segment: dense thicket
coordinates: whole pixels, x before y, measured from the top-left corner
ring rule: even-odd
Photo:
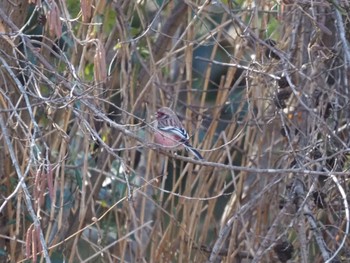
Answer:
[[[350,257],[348,192],[349,188],[349,122],[350,5],[346,0],[290,1],[155,1],[34,0],[30,1],[6,0],[0,2],[0,190],[0,262],[31,262],[136,262],[289,262],[348,262]],[[206,160],[198,161],[185,151],[164,149],[153,143],[154,114],[162,105],[174,109],[190,134],[190,140]]]

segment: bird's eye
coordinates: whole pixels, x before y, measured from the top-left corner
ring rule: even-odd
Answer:
[[[156,116],[157,114],[157,118],[163,118],[164,117],[164,113],[160,112],[157,112]]]

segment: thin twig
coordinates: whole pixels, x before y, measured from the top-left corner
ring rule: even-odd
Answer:
[[[250,67],[249,67],[234,63],[226,63],[218,61],[205,58],[197,56],[197,57],[194,58],[200,60],[210,63],[208,64],[213,64],[230,67],[233,67],[246,70],[249,72],[253,72],[259,74],[264,75],[276,80],[280,80],[281,78],[279,76],[264,72],[264,71],[257,70]]]
[[[330,176],[336,185],[342,197],[343,201],[344,208],[345,214],[346,225],[345,230],[342,241],[341,242],[338,248],[334,253],[326,262],[327,263],[329,263],[334,259],[344,246],[345,243],[348,238],[349,232],[350,222],[349,203],[348,205],[347,195],[344,189],[339,182],[339,181],[335,175],[331,171]]]

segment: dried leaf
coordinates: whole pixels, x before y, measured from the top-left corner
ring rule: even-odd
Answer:
[[[38,207],[42,207],[44,203],[44,194],[46,186],[47,179],[47,175],[45,173],[41,172],[40,175],[40,181],[39,190],[38,203]]]
[[[88,22],[91,17],[91,2],[93,1],[89,0],[81,0],[81,7],[83,19],[83,22]]]
[[[31,253],[31,249],[32,233],[32,229],[33,225],[34,224],[30,225],[27,231],[26,236],[26,256],[29,257],[30,257]]]
[[[106,55],[105,50],[103,44],[99,42],[98,47],[97,45],[96,53],[94,57],[94,73],[95,81],[98,83],[103,83],[105,82],[107,78],[106,61]]]
[[[32,249],[33,263],[37,262],[37,241],[36,236],[35,229],[32,229],[31,233],[32,237]]]
[[[37,241],[37,248],[38,252],[41,252],[42,250],[42,245],[40,241],[40,228],[36,228],[35,230]]]
[[[55,37],[55,36],[59,38],[61,37],[62,33],[62,27],[60,19],[60,13],[59,9],[57,5],[54,1],[51,1],[50,4],[51,8],[47,14],[47,23],[49,26],[49,32],[50,36]]]

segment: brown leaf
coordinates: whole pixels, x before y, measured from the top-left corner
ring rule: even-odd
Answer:
[[[38,208],[43,206],[44,202],[44,194],[46,186],[47,180],[47,175],[45,173],[41,172],[40,175],[40,182],[39,189],[38,204]]]
[[[105,82],[107,78],[106,61],[106,55],[104,47],[102,43],[100,41],[97,47],[96,52],[96,53],[94,57],[94,73],[95,81],[98,83]]]
[[[88,22],[91,17],[91,2],[93,1],[89,0],[81,0],[81,7],[83,19],[83,22]]]
[[[31,233],[32,237],[32,251],[33,261],[34,263],[37,262],[37,241],[36,236],[35,229],[32,229]]]
[[[39,227],[35,229],[36,236],[37,240],[37,248],[38,252],[41,252],[42,250],[42,245],[40,241],[40,229]]]
[[[47,23],[49,27],[49,30],[50,36],[55,37],[55,36],[59,38],[61,37],[62,33],[62,27],[60,19],[60,13],[59,9],[57,5],[54,1],[50,1],[51,8],[47,14]]]
[[[30,225],[27,231],[26,236],[26,256],[29,257],[30,257],[31,253],[31,249],[32,233],[32,229],[33,225],[34,224]]]

